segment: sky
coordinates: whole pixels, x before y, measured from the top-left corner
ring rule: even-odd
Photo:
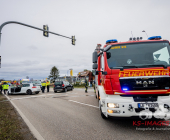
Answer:
[[[47,24],[49,28],[49,31],[70,37],[75,35],[76,40],[76,44],[75,46],[71,44],[71,39],[64,38],[49,33],[49,37],[44,37],[42,31],[37,30],[17,24],[9,24],[3,27],[0,44],[1,67],[0,70],[0,79],[3,78],[7,80],[20,79],[26,78],[26,76],[35,79],[44,79],[48,77],[53,66],[56,66],[60,72],[60,76],[69,75],[69,69],[73,69],[73,75],[77,75],[81,71],[85,69],[92,70],[92,54],[97,44],[105,44],[106,40],[111,39],[117,39],[119,42],[128,41],[132,33],[134,37],[143,37],[143,39],[147,39],[146,33],[142,32],[144,29],[149,36],[160,36],[164,39],[170,40],[170,0],[112,0],[45,0],[29,0],[25,1],[21,0],[0,0],[0,24],[9,21],[16,21],[40,28]]]

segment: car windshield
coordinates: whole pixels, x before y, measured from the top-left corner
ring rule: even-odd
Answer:
[[[31,83],[30,81],[22,81],[22,84]]]
[[[170,65],[170,54],[169,56],[170,48],[168,40],[163,42],[146,42],[130,44],[125,44],[117,46],[111,46],[110,50],[107,51],[107,58],[108,66],[112,69],[116,68],[117,67],[124,67],[131,68],[151,66],[166,66]]]
[[[39,81],[33,81],[34,84],[41,84],[41,82]]]

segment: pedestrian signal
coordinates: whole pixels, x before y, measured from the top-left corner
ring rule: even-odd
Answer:
[[[48,25],[43,25],[43,30],[45,30],[47,30],[45,31],[44,31],[43,31],[43,35],[46,37],[49,37],[49,33],[47,32],[45,32],[48,31],[49,29]]]
[[[75,36],[72,36],[72,45],[75,45],[75,40],[76,42]]]

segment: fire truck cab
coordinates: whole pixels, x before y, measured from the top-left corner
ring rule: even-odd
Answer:
[[[130,40],[126,42],[119,42],[115,39],[107,40],[105,45],[101,49],[99,44],[93,53],[92,56],[93,67],[96,71],[96,77],[97,81],[96,88],[96,96],[99,102],[99,107],[101,112],[101,116],[105,119],[111,116],[118,117],[126,117],[139,116],[140,112],[146,109],[154,113],[159,107],[163,107],[169,111],[170,105],[170,44],[168,40],[162,40],[160,36],[154,36],[147,39],[149,40],[143,40],[140,38],[130,38]]]

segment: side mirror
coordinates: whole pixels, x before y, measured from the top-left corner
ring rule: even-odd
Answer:
[[[97,58],[98,58],[96,50],[94,53],[93,51],[92,59],[92,63],[97,63]]]
[[[95,62],[92,66],[93,69],[97,69],[98,68],[98,64],[96,63]]]

